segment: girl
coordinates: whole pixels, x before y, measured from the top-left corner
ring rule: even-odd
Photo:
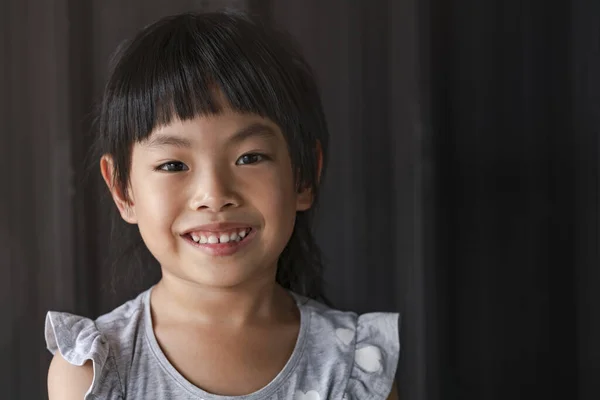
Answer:
[[[105,89],[98,127],[103,155],[100,161],[101,173],[123,220],[137,225],[145,245],[161,265],[161,281],[134,299],[94,321],[66,313],[48,312],[45,331],[48,348],[54,355],[48,374],[49,399],[242,399],[246,400],[277,399],[315,400],[324,399],[396,399],[394,378],[399,355],[398,314],[375,313],[361,315],[333,310],[320,302],[320,257],[311,233],[311,219],[328,150],[328,134],[321,103],[311,70],[288,38],[242,15],[229,13],[187,14],[166,18],[144,29],[119,52]]]

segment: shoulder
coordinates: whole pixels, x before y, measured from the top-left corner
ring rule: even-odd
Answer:
[[[48,383],[49,393],[61,393],[57,398],[68,398],[69,393],[61,392],[66,389],[60,382],[73,380],[74,384],[69,390],[77,391],[85,387],[84,393],[91,393],[96,395],[110,393],[114,395],[122,391],[120,375],[127,371],[119,360],[128,358],[127,352],[132,352],[130,344],[135,338],[143,313],[143,294],[95,320],[70,313],[51,311],[46,314],[45,335],[47,348],[54,356],[48,372]]]
[[[387,399],[393,389],[400,351],[399,329],[400,317],[399,313],[384,313],[380,312],[360,314],[337,310],[311,300],[306,300],[299,303],[305,314],[309,316],[310,320],[305,349],[311,361],[309,368],[319,369],[313,373],[331,377],[327,385],[343,386],[343,399]]]
[[[143,301],[146,291],[134,299],[127,302],[110,312],[101,316],[95,320],[66,312],[49,311],[46,316],[45,327],[45,338],[48,349],[53,355],[58,351],[67,362],[76,365],[82,365],[85,360],[92,360],[99,364],[105,361],[110,350],[115,350],[123,341],[127,341],[137,330],[143,317]]]

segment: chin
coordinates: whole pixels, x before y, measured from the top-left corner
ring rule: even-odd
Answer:
[[[221,265],[222,266],[206,266],[198,267],[203,270],[189,271],[181,271],[175,274],[184,279],[194,283],[200,286],[209,287],[217,289],[225,289],[239,286],[254,279],[260,275],[264,275],[264,271],[256,270],[246,270],[232,266]]]

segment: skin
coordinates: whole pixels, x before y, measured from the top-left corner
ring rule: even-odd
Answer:
[[[152,132],[148,141],[133,145],[129,187],[126,193],[121,193],[113,181],[113,167],[111,158],[105,155],[101,161],[101,172],[123,219],[128,223],[137,224],[146,245],[161,265],[163,277],[152,291],[151,305],[155,336],[168,359],[187,380],[209,392],[224,395],[241,395],[254,392],[268,384],[284,366],[293,351],[299,330],[299,313],[293,299],[275,281],[277,260],[292,234],[296,212],[310,209],[313,200],[311,190],[297,190],[286,141],[276,124],[262,117],[225,110],[220,115],[199,117],[188,121],[175,121]],[[204,253],[184,239],[183,233],[203,224],[232,221],[246,224],[256,230],[250,242],[233,255],[219,256]],[[51,364],[48,379],[49,399],[81,399],[91,384],[93,375],[91,362],[81,367],[72,366],[57,353]],[[395,387],[389,399],[397,399]],[[211,361],[198,364],[198,358]]]

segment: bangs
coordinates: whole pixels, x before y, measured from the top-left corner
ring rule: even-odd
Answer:
[[[241,113],[252,113],[271,119],[283,129],[298,125],[303,97],[298,82],[302,82],[299,66],[290,55],[289,47],[284,50],[278,40],[273,39],[273,32],[266,32],[266,28],[244,17],[219,13],[199,15],[189,14],[165,19],[148,27],[139,35],[126,45],[117,57],[111,78],[106,86],[104,109],[106,117],[103,132],[110,138],[119,138],[119,144],[144,141],[156,127],[168,124],[174,119],[186,120],[203,115],[219,114],[226,107]],[[286,53],[287,57],[278,56],[282,52]]]

